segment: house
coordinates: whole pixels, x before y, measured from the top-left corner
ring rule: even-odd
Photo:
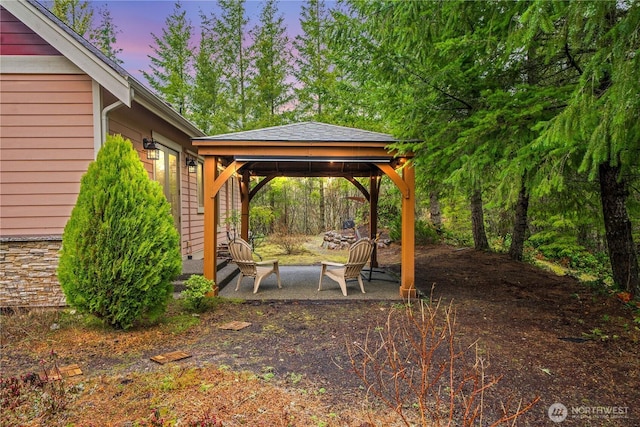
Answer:
[[[191,139],[205,136],[198,128],[118,65],[69,28],[35,0],[3,1],[0,7],[0,307],[65,305],[65,299],[56,277],[56,271],[63,230],[77,199],[81,177],[95,158],[107,134],[120,134],[131,141],[150,177],[161,183],[171,205],[176,227],[181,233],[182,254],[185,258],[202,256],[204,241],[203,159],[199,157]],[[218,198],[220,225],[225,223],[226,212],[240,206],[236,182],[230,182],[222,189]],[[155,141],[159,150],[159,160],[148,160],[144,140]],[[189,172],[188,163],[195,164],[195,171]]]

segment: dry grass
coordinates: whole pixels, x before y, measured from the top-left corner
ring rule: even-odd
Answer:
[[[62,385],[65,389],[63,408],[55,410],[42,404],[49,388],[41,386],[25,386],[21,393],[21,403],[8,409],[5,405],[1,426],[120,426],[124,425],[143,426],[214,425],[202,423],[206,420],[218,420],[220,426],[328,426],[349,425],[358,426],[375,419],[377,426],[394,425],[393,415],[369,412],[366,408],[354,408],[336,413],[323,402],[322,396],[307,393],[299,389],[288,389],[281,385],[272,384],[249,372],[232,372],[216,366],[206,366],[197,368],[168,365],[153,373],[131,373],[124,375],[106,375],[88,378],[75,377],[66,379]]]
[[[172,362],[165,365],[152,365],[154,369],[135,367],[143,355],[179,337],[180,342],[186,343],[196,338],[201,327],[199,318],[183,312],[177,300],[170,305],[165,321],[160,324],[141,326],[125,332],[103,327],[96,320],[68,309],[62,310],[23,311],[1,316],[2,360],[9,361],[13,354],[29,354],[31,360],[40,362],[17,361],[23,369],[13,368],[13,372],[23,372],[7,377],[4,367],[0,376],[0,404],[2,408],[1,426],[189,426],[193,425],[226,426],[397,426],[397,416],[384,408],[373,409],[363,403],[346,401],[338,406],[324,394],[322,387],[304,381],[297,383],[290,378],[278,379],[266,374],[232,371],[223,365],[206,362],[196,366],[191,363]],[[70,364],[77,363],[82,367],[83,375],[52,381],[32,380],[44,372]],[[107,369],[92,369],[101,359],[108,363],[112,357],[121,361]],[[55,361],[49,357],[55,349]],[[229,305],[220,310],[230,310]]]

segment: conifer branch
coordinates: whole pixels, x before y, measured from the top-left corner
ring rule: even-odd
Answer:
[[[472,105],[458,97],[445,91],[429,81],[427,78],[418,73],[414,71],[409,67],[401,61],[397,60],[395,62],[406,72],[411,75],[417,78],[422,82],[446,97],[456,101],[460,103],[465,106],[467,110],[472,110],[474,109]]]
[[[565,43],[564,47],[565,53],[570,64],[576,69],[580,76],[583,74],[583,71],[577,63],[573,57],[570,51],[569,44]]]

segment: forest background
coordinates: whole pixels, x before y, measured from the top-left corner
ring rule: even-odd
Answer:
[[[515,260],[538,258],[558,262],[567,268],[589,273],[596,284],[640,296],[638,257],[640,237],[640,3],[636,0],[590,1],[343,1],[329,7],[321,0],[306,0],[300,10],[301,33],[290,39],[276,0],[263,0],[257,22],[248,20],[245,1],[219,0],[208,10],[200,9],[198,35],[180,2],[175,3],[161,34],[153,34],[153,54],[148,56],[150,67],[143,74],[146,84],[209,135],[311,120],[389,133],[401,141],[391,148],[416,154],[417,244],[444,241],[483,250],[505,251]],[[345,180],[313,178],[300,179],[282,178],[273,181],[251,202],[251,229],[266,234],[285,229],[289,233],[313,234],[339,226],[347,218],[365,224],[367,211],[354,186]],[[48,4],[52,12],[119,64],[118,29],[107,6],[95,9],[89,1],[56,0]],[[400,197],[392,183],[383,181],[379,225],[398,238]]]

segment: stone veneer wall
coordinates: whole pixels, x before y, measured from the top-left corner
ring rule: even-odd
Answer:
[[[57,278],[56,273],[62,241],[61,236],[48,236],[44,237],[0,237],[0,307],[50,307],[66,305],[66,300]]]

